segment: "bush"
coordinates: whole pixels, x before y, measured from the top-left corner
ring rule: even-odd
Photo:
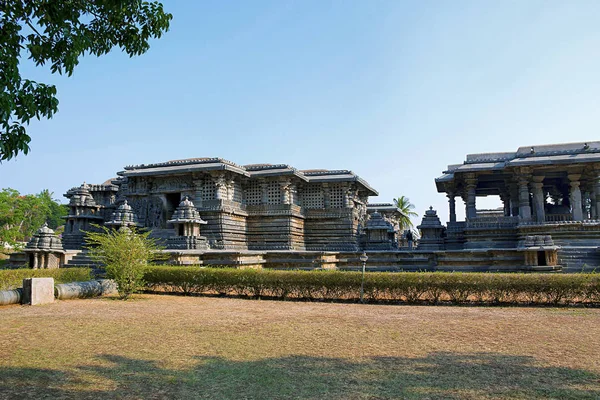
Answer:
[[[369,302],[401,303],[426,303],[435,304],[441,301],[457,304],[472,303],[499,304],[543,304],[600,303],[600,274],[544,274],[472,273],[368,272],[365,277],[365,297]],[[358,272],[332,271],[291,271],[161,266],[148,268],[144,276],[148,288],[164,292],[231,295],[260,298],[265,297],[282,299],[327,300],[358,301],[362,275]]]
[[[149,238],[150,232],[140,233],[134,228],[122,228],[118,230],[97,226],[101,232],[86,232],[86,240],[91,257],[102,265],[106,271],[107,278],[112,279],[116,282],[118,292],[122,299],[127,299],[132,294],[144,287],[143,277],[146,269],[150,262],[164,257],[159,252],[160,248],[153,239]]]
[[[22,269],[0,270],[0,290],[9,290],[21,287],[23,279],[27,278],[48,277],[53,277],[56,283],[67,283],[77,281],[87,281],[91,279],[91,270],[88,268],[64,268],[60,269],[39,269],[35,270],[31,269]]]

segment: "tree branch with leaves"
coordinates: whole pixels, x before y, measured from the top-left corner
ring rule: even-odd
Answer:
[[[169,28],[172,15],[165,12],[161,3],[135,0],[0,0],[0,161],[9,160],[20,153],[28,154],[31,139],[25,128],[32,119],[51,118],[59,110],[56,86],[36,82],[21,76],[19,64],[24,52],[38,67],[49,63],[51,72],[71,76],[81,57],[87,54],[102,56],[117,47],[132,57],[146,52],[149,48],[149,39],[160,38]]]

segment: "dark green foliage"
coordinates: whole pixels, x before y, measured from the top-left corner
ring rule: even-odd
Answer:
[[[372,272],[365,275],[365,298],[371,302],[396,303],[426,303],[435,304],[441,301],[457,304],[473,303],[496,304],[549,304],[600,303],[600,274],[523,274],[459,273],[420,273],[406,272],[394,273]],[[286,299],[329,300],[358,301],[362,274],[356,272],[334,271],[290,271],[160,266],[147,268],[144,278],[149,288],[155,290],[188,294],[215,294]]]
[[[39,66],[49,63],[51,72],[71,75],[80,58],[86,54],[100,56],[106,54],[115,47],[119,47],[130,56],[141,55],[149,49],[149,39],[159,37],[168,30],[172,15],[164,12],[162,3],[136,0],[2,0],[0,4],[0,161],[11,159],[21,152],[28,154],[30,138],[25,128],[31,119],[50,118],[59,110],[56,86],[38,83],[22,77],[19,68],[19,62],[25,49],[29,59]]]
[[[8,290],[21,287],[23,279],[27,278],[42,277],[53,277],[56,283],[66,283],[80,281],[87,281],[91,279],[91,270],[88,268],[62,268],[60,269],[40,269],[36,270],[30,269],[22,269],[0,270],[0,290]]]

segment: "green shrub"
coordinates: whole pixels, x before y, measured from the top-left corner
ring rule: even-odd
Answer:
[[[140,233],[133,227],[127,228],[123,227],[117,230],[94,225],[100,232],[86,232],[86,241],[90,256],[105,268],[107,278],[115,280],[120,298],[126,299],[144,287],[143,277],[146,269],[150,262],[164,258],[163,254],[159,253],[160,248],[155,240],[149,237],[151,232]]]
[[[8,290],[21,287],[23,279],[27,278],[42,277],[53,277],[56,283],[65,283],[79,281],[87,281],[91,279],[91,270],[88,268],[62,268],[60,269],[39,269],[35,270],[31,269],[22,269],[0,270],[0,290]]]
[[[540,304],[569,304],[577,302],[600,303],[600,274],[544,274],[500,273],[390,272],[370,272],[365,274],[365,298],[371,302],[436,303],[443,301],[459,304],[468,303],[504,304],[509,303]],[[291,271],[161,266],[148,268],[144,277],[150,289],[169,292],[230,295],[250,297],[266,297],[284,299],[294,298],[308,300],[358,300],[361,283],[361,273],[340,271]]]

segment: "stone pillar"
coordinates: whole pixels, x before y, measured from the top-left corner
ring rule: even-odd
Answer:
[[[586,188],[582,193],[582,209],[583,219],[586,220],[591,218],[591,214],[589,204],[591,203],[590,196],[590,192],[587,187],[587,185],[586,184]]]
[[[531,221],[531,211],[529,195],[528,180],[527,176],[521,175],[518,182],[519,198],[519,215],[521,220],[526,221]]]
[[[353,197],[353,189],[354,188],[350,187],[346,189],[344,193],[344,207],[347,208],[351,208],[354,206],[354,202],[352,201]]]
[[[510,215],[515,217],[519,215],[519,194],[518,187],[516,184],[512,183],[509,186],[509,190],[511,214]]]
[[[508,217],[511,216],[511,212],[510,195],[507,191],[503,191],[505,192],[500,192],[499,196],[503,204],[503,212],[504,216]]]
[[[594,202],[592,205],[593,208],[595,208],[595,216],[596,218],[600,218],[600,170],[596,170],[595,172],[594,187]]]
[[[235,184],[235,180],[233,179],[229,179],[226,184],[227,194],[227,200],[233,201],[234,200]]]
[[[223,173],[217,174],[214,180],[215,182],[215,198],[218,200],[223,200],[227,198],[227,192],[225,176]]]
[[[473,176],[466,179],[467,197],[467,204],[466,208],[467,214],[467,219],[471,219],[476,217],[476,191],[477,179]]]
[[[31,255],[33,263],[32,268],[34,269],[38,269],[38,254],[36,253],[32,253]]]
[[[531,184],[533,196],[533,201],[535,214],[535,218],[536,222],[541,223],[545,223],[545,198],[543,190],[543,184],[544,176],[533,176],[533,181]]]
[[[568,176],[570,183],[570,195],[572,215],[574,221],[583,221],[582,199],[579,180],[581,176],[580,174],[569,174]]]
[[[590,218],[592,219],[596,219],[598,218],[597,209],[597,201],[595,185],[594,186],[590,192]]]
[[[449,222],[456,222],[456,209],[455,194],[453,191],[449,191],[447,194],[449,205]]]

